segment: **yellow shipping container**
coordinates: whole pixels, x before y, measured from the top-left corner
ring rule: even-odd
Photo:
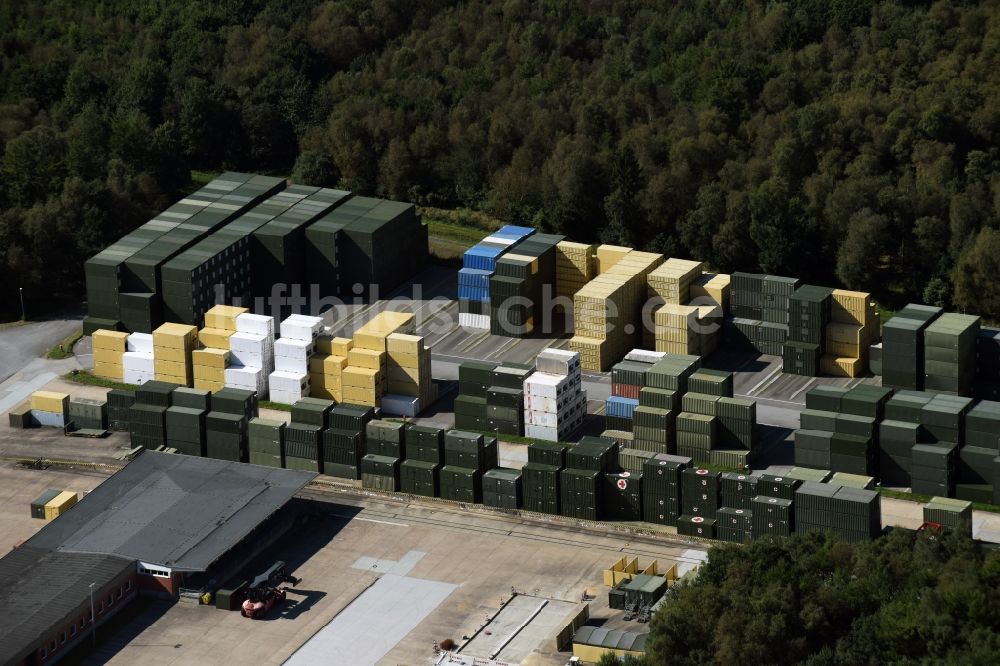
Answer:
[[[225,369],[228,365],[230,354],[228,350],[216,348],[208,348],[200,350],[196,350],[192,352],[192,362],[194,366],[202,366],[212,368]]]
[[[311,397],[332,400],[338,403],[344,402],[342,389],[333,389],[314,385],[310,387],[310,393]]]
[[[47,391],[36,391],[31,394],[30,403],[31,409],[64,414],[68,414],[68,411],[70,398],[69,394]]]
[[[93,359],[95,363],[108,363],[120,365],[122,364],[124,351],[119,350],[99,348],[95,348],[93,351]]]
[[[348,365],[348,359],[342,356],[327,354],[313,355],[309,360],[309,367],[310,373],[331,374],[339,376]]]
[[[122,352],[127,351],[127,344],[128,334],[123,332],[102,329],[95,331],[92,335],[92,349],[114,350]]]
[[[317,386],[329,389],[340,389],[343,385],[341,376],[335,376],[327,374],[309,372],[310,382],[312,386]]]
[[[205,313],[205,318],[204,327],[210,329],[220,329],[235,332],[236,329],[235,320],[237,316],[248,312],[247,308],[222,305],[216,305]],[[219,346],[217,345],[210,345],[203,342],[207,346]]]
[[[192,365],[192,375],[193,379],[203,379],[215,382],[224,382],[225,378],[224,368],[211,367],[199,365]]]
[[[419,383],[422,376],[426,376],[427,373],[417,368],[403,368],[396,366],[391,366],[388,370],[386,375],[389,382],[396,381],[408,382],[411,381]]]
[[[191,370],[191,364],[162,360],[157,357],[154,361],[154,370],[157,375],[163,374],[177,376],[187,376]]]
[[[597,274],[603,274],[609,270],[616,264],[632,251],[632,248],[609,245],[598,245],[596,249],[597,265]]]
[[[392,394],[412,396],[421,396],[421,385],[417,382],[404,382],[389,380],[387,387],[387,393]]]
[[[316,342],[316,351],[319,353],[346,357],[348,352],[353,348],[353,341],[348,338],[325,336],[320,336]]]
[[[822,374],[836,377],[842,377],[855,378],[861,376],[864,372],[864,361],[860,358],[842,357],[838,357],[830,355],[825,355],[820,357],[820,371]]]
[[[344,371],[342,375],[342,382],[345,387],[350,386],[369,388],[378,386],[383,380],[383,374],[381,370],[348,366]]]
[[[374,389],[352,386],[345,386],[342,393],[344,402],[371,406],[375,406],[379,397]]]
[[[731,276],[724,274],[704,273],[692,282],[689,289],[689,301],[693,302],[707,299],[712,301],[728,313],[730,309]]]
[[[217,391],[222,390],[225,386],[223,381],[213,381],[195,376],[193,383],[194,388],[202,390]]]
[[[385,334],[379,333],[371,333],[355,332],[353,339],[353,347],[351,351],[362,349],[374,351],[385,351]]]
[[[154,357],[157,361],[161,360],[179,363],[190,363],[192,360],[192,354],[193,352],[191,348],[185,349],[157,347],[154,350]]]
[[[420,368],[422,356],[419,354],[407,354],[395,352],[389,352],[387,363],[390,368],[394,366],[405,368]]]
[[[160,374],[158,373],[154,375],[156,380],[176,384],[183,386],[190,386],[194,379],[186,377],[167,374]]]
[[[123,381],[123,366],[120,364],[114,364],[105,362],[95,361],[93,371],[93,375],[112,380]]]
[[[212,327],[208,327],[201,330],[199,334],[199,339],[202,345],[206,347],[227,350],[230,348],[230,337],[236,331]]]
[[[856,324],[864,326],[873,322],[875,318],[875,309],[872,303],[871,293],[836,289],[832,291],[831,306],[831,321],[838,323]]]
[[[384,368],[386,364],[386,352],[355,348],[348,353],[347,362],[348,366],[353,366],[377,370]]]
[[[412,335],[398,333],[394,333],[387,336],[387,351],[391,354],[395,353],[410,354],[419,354],[424,348],[424,341],[423,337]]]
[[[44,505],[45,520],[50,521],[63,514],[78,502],[78,494],[70,491],[64,491]]]
[[[198,335],[197,328],[190,325],[175,323],[164,323],[152,332],[154,348],[190,349],[194,347],[198,339]]]

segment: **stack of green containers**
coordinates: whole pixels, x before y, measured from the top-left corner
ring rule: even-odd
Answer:
[[[327,475],[356,480],[361,478],[362,459],[369,453],[379,453],[369,449],[366,436],[367,426],[374,417],[374,409],[368,406],[345,403],[333,406],[332,402],[321,400],[315,403],[317,410],[321,406],[329,406],[325,418],[326,427],[321,436],[321,446],[320,459],[322,463],[322,472]],[[391,439],[394,426],[387,422],[386,437]],[[373,433],[382,434],[377,425]],[[403,424],[395,424],[400,431]],[[397,454],[396,458],[403,457]]]
[[[735,543],[746,543],[753,538],[753,511],[748,508],[735,508],[727,505],[720,508],[716,514],[716,535],[719,540]]]
[[[325,428],[329,427],[329,414],[336,404],[332,401],[326,399],[306,397],[299,400],[291,406],[291,421]]]
[[[963,534],[971,539],[973,535],[972,514],[972,507],[970,502],[961,500],[939,497],[933,497],[923,508],[923,518],[924,522],[936,523],[952,531]]]
[[[400,464],[401,492],[428,497],[437,497],[440,493],[440,472],[444,457],[443,441],[444,429],[428,426],[413,426],[405,432],[405,451],[406,459]]]
[[[830,463],[829,470],[864,475],[873,473],[876,459],[875,441],[877,430],[877,420],[870,417],[844,413],[838,413],[836,417],[834,432],[830,445]]]
[[[440,469],[440,498],[466,503],[482,503],[482,473],[472,468],[451,466],[446,465]]]
[[[341,295],[342,275],[339,251],[343,241],[343,230],[347,223],[327,216],[320,219],[306,227],[304,237],[304,265],[306,282],[310,285],[316,285],[322,297]]]
[[[98,400],[82,398],[71,398],[69,405],[69,415],[73,429],[87,429],[104,431],[108,429],[108,405],[106,400]]]
[[[731,275],[731,306],[734,317],[758,322],[763,319],[764,299],[763,288],[765,275],[736,272]]]
[[[306,229],[315,221],[350,198],[351,192],[323,188],[310,195],[302,204],[295,206],[253,231],[251,247],[252,285],[254,297],[270,297],[273,285],[284,285],[286,290],[293,285],[303,285],[303,295],[310,297],[306,273],[308,256],[306,250]],[[333,242],[333,269],[336,276],[336,243]],[[338,294],[335,287],[332,291],[321,291],[319,296],[330,296]]]
[[[793,500],[759,495],[752,500],[752,532],[753,538],[761,538],[767,536],[789,536],[793,533],[794,527]]]
[[[797,479],[769,474],[763,474],[758,477],[756,485],[756,496],[760,496],[791,500],[794,500],[795,494],[795,490],[803,483]]]
[[[400,490],[400,459],[395,457],[366,454],[362,460],[361,467],[361,473],[362,487],[368,489],[395,492]]]
[[[107,393],[109,425],[109,430],[123,432],[129,431],[129,423],[130,419],[129,412],[135,402],[136,396],[135,391],[116,389],[112,389]]]
[[[743,467],[750,465],[758,447],[756,420],[756,401],[731,397],[721,397],[717,404],[717,450],[712,452],[710,461],[714,464]]]
[[[982,327],[976,343],[976,376],[974,388],[975,397],[985,400],[995,401],[1000,400],[1000,330]]]
[[[956,495],[963,499],[1000,505],[1000,403],[991,401],[981,401],[966,413],[964,424],[964,444],[959,451],[958,472]]]
[[[536,233],[519,242],[516,247],[498,258],[494,274],[489,278],[490,288],[491,333],[511,337],[525,337],[532,334],[536,327],[541,326],[543,296],[547,287],[549,296],[555,297],[556,245],[564,240],[564,236]]]
[[[248,461],[252,464],[281,468],[285,468],[284,451],[284,433],[286,425],[284,421],[269,420],[256,417],[248,423]]]
[[[763,292],[762,309],[760,319],[764,322],[782,325],[788,325],[789,321],[790,301],[792,296],[801,285],[801,281],[796,278],[768,275],[764,275],[761,286]]]
[[[816,530],[830,532],[849,542],[859,542],[871,540],[882,534],[880,496],[876,491],[849,487],[844,487],[831,483],[804,482],[796,491],[795,500],[795,530],[798,534]]]
[[[406,454],[406,432],[404,424],[397,422],[374,420],[367,423],[364,440],[366,454],[386,458],[396,459],[401,463]],[[400,468],[400,480],[402,473]]]
[[[496,367],[491,374],[491,383],[486,392],[486,427],[481,429],[506,434],[524,436],[524,381],[534,372],[534,366],[510,363],[505,363]]]
[[[226,387],[212,393],[210,405],[211,411],[242,415],[247,421],[259,415],[258,397],[255,391]]]
[[[308,471],[319,473],[323,472],[320,463],[323,459],[320,454],[322,433],[323,429],[319,426],[292,422],[285,426],[284,436],[285,468],[290,469]]]
[[[657,455],[657,453],[649,451],[633,448],[622,448],[619,452],[619,464],[622,470],[637,474],[642,472],[647,461]],[[602,436],[609,437],[607,430]]]
[[[914,493],[949,497],[954,496],[955,472],[958,445],[954,443],[941,442],[934,444],[916,444],[911,451],[910,478],[910,485]]]
[[[716,518],[709,518],[703,515],[681,515],[677,521],[677,531],[679,535],[703,538],[708,539],[716,539],[716,528],[717,522]]]
[[[486,438],[481,434],[456,430],[445,432],[444,443],[444,455],[445,465],[440,472],[440,490],[442,498],[465,502],[482,502],[482,476],[485,471],[498,466],[498,446],[496,438]]]
[[[742,474],[729,472],[723,473],[720,482],[721,506],[737,509],[741,509],[749,511],[752,507],[752,500],[758,494],[757,485],[760,474]]]
[[[454,406],[456,428],[477,431],[486,431],[489,427],[486,398],[488,390],[492,384],[493,371],[498,364],[476,361],[469,361],[459,364],[459,394],[456,398]]]
[[[677,439],[677,455],[690,457],[697,463],[708,463],[711,457],[711,452],[718,440],[718,422],[717,415],[719,396],[694,393],[684,393],[681,402],[681,412],[676,417]]]
[[[618,443],[612,439],[592,436],[584,436],[577,445],[566,452],[566,466],[559,474],[560,511],[561,515],[582,519],[597,520],[603,511],[603,475],[618,470]]]
[[[933,398],[931,394],[906,390],[896,392],[885,405],[885,419],[879,425],[879,450],[878,473],[883,485],[894,487],[909,487],[911,454],[913,447],[925,439],[926,435],[920,426],[922,409]]]
[[[643,519],[643,509],[642,505],[643,493],[643,474],[635,474],[628,472],[619,473],[608,473],[604,475],[604,486],[602,493],[604,512],[604,519],[614,521],[639,521]]]
[[[849,390],[832,387],[816,387],[806,394],[806,408],[800,415],[800,427],[795,436],[795,464],[801,466],[864,475],[874,474],[879,464],[879,425],[885,414],[886,407],[893,393],[892,389],[866,385],[858,385]],[[889,433],[891,441],[894,433]],[[909,456],[908,448],[904,455]]]
[[[662,525],[675,526],[681,513],[682,473],[693,463],[690,458],[666,454],[657,454],[648,460],[643,467],[643,515],[645,521]]]
[[[734,380],[732,372],[702,368],[692,373],[688,379],[687,386],[687,392],[707,394],[722,397],[733,397]]]
[[[942,313],[940,308],[916,304],[908,304],[883,325],[882,375],[883,385],[889,387],[912,390],[922,390],[924,386],[924,332],[928,325]]]
[[[688,378],[700,368],[701,360],[699,356],[672,354],[668,354],[660,360],[650,366],[644,375],[645,385],[652,388],[665,389],[681,394],[688,392]]]
[[[702,468],[690,467],[684,469],[682,473],[681,506],[682,516],[700,516],[706,518],[714,518],[720,504],[721,473]]]
[[[132,446],[141,446],[154,450],[161,446],[166,446],[166,412],[171,404],[171,393],[178,385],[170,383],[157,381],[147,381],[137,389],[135,402],[129,410],[129,429]]]
[[[498,467],[486,471],[482,478],[482,503],[487,506],[513,510],[520,509],[523,503],[521,470]]]
[[[787,373],[811,376],[819,376],[819,360],[824,348],[826,327],[830,320],[832,288],[804,285],[794,291],[789,300],[789,330],[788,339],[783,348],[783,371]]]
[[[525,509],[557,516],[560,512],[559,472],[565,467],[566,452],[572,445],[556,442],[535,442],[528,445],[528,463],[522,467],[522,490]]]
[[[199,408],[179,406],[175,404],[167,409],[165,417],[167,447],[171,447],[183,454],[202,457],[206,455],[206,421],[207,411]]]
[[[980,330],[980,317],[954,313],[944,313],[924,329],[924,386],[926,390],[962,396],[972,396],[976,375],[976,363],[977,341]]]
[[[206,428],[206,436],[205,457],[236,462],[248,462],[248,419],[241,414],[213,411],[208,413],[205,420]]]
[[[640,394],[640,405],[633,410],[632,428],[634,435],[631,445],[632,448],[652,454],[659,453],[669,453],[676,449],[676,413],[668,408],[662,408],[643,404],[644,398],[648,401],[653,394],[645,389]],[[650,391],[663,391],[667,393],[674,393],[661,389],[653,389]]]

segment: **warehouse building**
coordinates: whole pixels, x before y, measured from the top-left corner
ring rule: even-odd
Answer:
[[[0,598],[6,619],[0,624],[0,664],[35,664],[55,662],[141,593],[174,598],[182,592],[198,593],[218,588],[293,525],[295,516],[289,500],[315,476],[309,473],[147,451],[84,497],[78,504],[0,560]],[[94,612],[91,617],[91,591]]]

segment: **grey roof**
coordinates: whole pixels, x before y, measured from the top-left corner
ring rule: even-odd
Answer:
[[[123,469],[98,486],[69,511],[47,525],[26,543],[32,547],[63,552],[117,555],[182,571],[203,571],[241,540],[262,521],[279,509],[316,475],[312,473],[202,458],[145,451]]]
[[[50,552],[27,545],[13,550],[0,559],[0,606],[3,610],[3,620],[0,624],[0,663],[19,663],[38,647],[39,640],[73,613],[88,599],[90,583],[96,583],[95,589],[101,589],[124,572],[136,566],[131,559],[108,555],[87,555]]]
[[[639,652],[643,652],[648,634],[641,634],[619,630],[611,630],[595,626],[585,625],[576,631],[573,637],[573,642],[579,644],[605,648]]]

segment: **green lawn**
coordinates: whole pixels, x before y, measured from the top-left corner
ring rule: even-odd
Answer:
[[[291,412],[291,406],[286,404],[269,401],[264,400],[259,402],[259,407],[278,411]]]
[[[66,380],[80,384],[102,387],[111,389],[134,390],[139,386],[98,377],[85,370],[74,370],[63,376]]]
[[[219,175],[218,172],[209,172],[205,171],[191,170],[191,182],[199,186],[206,185]]]
[[[73,356],[73,348],[83,335],[82,327],[81,327],[65,338],[59,343],[54,346],[47,352],[46,357],[50,359],[59,360]]]

